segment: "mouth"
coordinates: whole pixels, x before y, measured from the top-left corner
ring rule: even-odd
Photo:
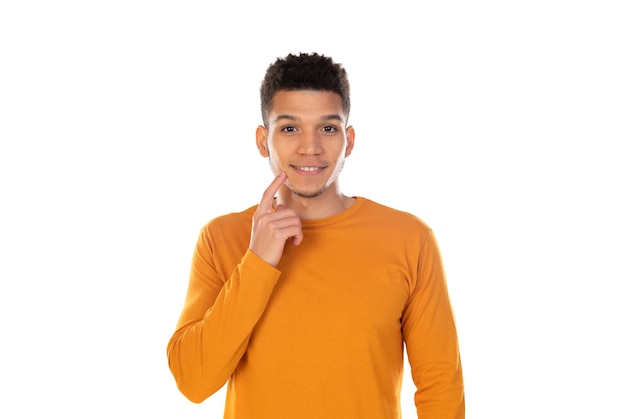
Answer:
[[[290,167],[294,169],[297,172],[302,174],[306,174],[308,175],[321,173],[326,167],[324,166],[299,166],[291,165]]]

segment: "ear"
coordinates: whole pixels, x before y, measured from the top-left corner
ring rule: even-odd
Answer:
[[[347,142],[345,154],[345,157],[348,157],[351,153],[354,146],[355,134],[354,128],[352,126],[348,126],[346,129],[346,134]]]
[[[267,136],[268,132],[267,128],[261,125],[259,125],[256,130],[256,141],[257,147],[261,156],[265,157],[269,156],[267,140]]]

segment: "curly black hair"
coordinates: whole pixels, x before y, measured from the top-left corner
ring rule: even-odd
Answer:
[[[342,99],[344,112],[348,117],[350,109],[350,89],[346,70],[341,64],[334,62],[332,58],[314,52],[310,53],[290,54],[283,58],[278,58],[268,67],[260,89],[262,118],[264,125],[269,125],[267,121],[273,98],[276,92],[280,90],[292,91],[297,90],[311,90],[330,91],[338,94]]]

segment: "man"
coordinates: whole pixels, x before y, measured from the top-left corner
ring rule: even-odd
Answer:
[[[345,69],[328,57],[315,53],[292,55],[277,59],[268,69],[260,89],[263,124],[256,129],[256,143],[261,156],[267,157],[275,177],[263,194],[259,204],[244,211],[215,218],[202,229],[194,253],[186,301],[176,329],[167,347],[168,362],[180,391],[193,402],[200,403],[228,382],[224,417],[238,419],[266,418],[273,419],[329,419],[400,418],[400,398],[405,344],[416,389],[415,402],[419,419],[465,418],[464,387],[455,325],[438,248],[431,229],[415,216],[376,203],[365,198],[342,195],[337,178],[355,143],[355,129],[347,125],[350,108],[349,85]]]

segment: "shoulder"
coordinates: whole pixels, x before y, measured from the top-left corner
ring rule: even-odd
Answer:
[[[215,235],[220,235],[226,232],[232,234],[240,230],[249,231],[250,229],[252,218],[257,206],[256,205],[239,212],[234,212],[217,216],[212,219],[205,224],[202,229],[202,234]]]
[[[387,228],[399,229],[414,233],[419,232],[422,234],[429,234],[431,230],[430,226],[423,220],[414,214],[403,210],[384,205],[366,198],[358,198],[363,200],[362,210],[363,214],[366,218],[370,218],[372,223],[383,225]]]

